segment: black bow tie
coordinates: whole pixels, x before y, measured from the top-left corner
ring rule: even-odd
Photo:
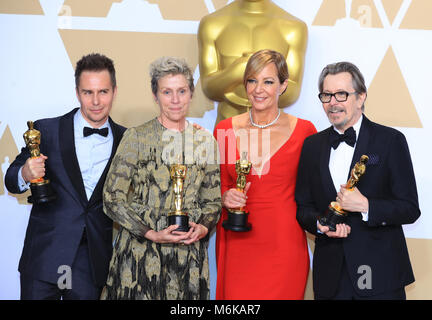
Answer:
[[[331,129],[330,139],[330,143],[333,149],[337,149],[340,143],[344,141],[345,142],[353,148],[356,142],[356,133],[352,126],[351,127],[346,130],[345,130],[344,134],[340,134],[333,129],[332,131]]]
[[[108,135],[108,129],[107,127],[100,129],[90,128],[88,127],[84,127],[83,132],[84,137],[86,137],[90,135],[95,134],[95,133],[105,137],[109,136]]]

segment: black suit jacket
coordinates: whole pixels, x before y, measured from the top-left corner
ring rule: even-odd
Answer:
[[[26,233],[23,250],[19,265],[19,271],[40,280],[57,283],[58,279],[64,272],[58,273],[61,265],[71,266],[73,262],[84,231],[86,230],[92,273],[95,285],[101,286],[105,283],[112,251],[112,221],[103,213],[102,198],[103,184],[113,156],[124,132],[125,128],[109,120],[114,139],[111,157],[89,201],[87,198],[75,150],[73,123],[74,114],[80,109],[77,108],[60,117],[39,120],[34,123],[34,127],[41,132],[41,152],[48,157],[46,164],[46,179],[50,180],[51,184],[57,195],[57,199],[53,202],[39,205],[33,204]],[[17,179],[19,170],[30,156],[28,148],[25,147],[8,168],[5,179],[6,188],[12,193],[20,193]]]
[[[317,218],[324,213],[331,201],[335,201],[337,191],[334,186],[328,166],[330,153],[329,136],[332,127],[307,138],[304,143],[299,164],[297,182],[295,195],[298,207],[297,212],[297,220],[304,229],[316,236],[313,260],[313,283],[315,295],[331,298],[336,292],[344,258],[353,285],[359,295],[369,296],[399,289],[414,281],[413,273],[403,232],[402,225],[412,223],[420,216],[415,178],[409,151],[405,137],[400,131],[374,123],[364,116],[351,165],[351,169],[364,153],[370,158],[365,171],[356,188],[369,200],[369,220],[364,222],[360,213],[350,213],[346,223],[351,226],[351,232],[346,239],[333,239],[317,232]],[[364,266],[371,268],[372,288],[359,289],[358,283],[365,272]]]

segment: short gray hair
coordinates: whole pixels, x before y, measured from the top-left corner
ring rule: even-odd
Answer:
[[[167,75],[176,75],[180,74],[184,75],[188,83],[190,89],[192,94],[194,91],[194,81],[192,72],[186,61],[184,59],[175,57],[162,57],[151,63],[150,68],[151,88],[154,95],[156,95],[158,90],[158,81],[162,78]]]
[[[323,90],[323,85],[325,78],[329,75],[335,75],[340,73],[347,72],[352,75],[352,84],[354,89],[356,93],[367,93],[367,88],[365,84],[364,78],[358,67],[352,63],[343,61],[344,62],[339,62],[327,65],[322,71],[319,77],[318,85],[320,94]],[[364,103],[361,109],[364,110]]]
[[[339,62],[327,65],[322,71],[318,81],[318,87],[320,92],[322,92],[324,84],[324,80],[329,74],[333,75],[338,74],[343,72],[347,72],[351,74],[353,85],[354,90],[359,93],[367,93],[366,87],[363,76],[359,69],[355,65],[350,62]]]

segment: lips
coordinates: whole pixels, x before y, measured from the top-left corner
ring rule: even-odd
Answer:
[[[265,101],[266,97],[258,97],[254,96],[254,100],[258,102],[262,102]]]
[[[345,112],[346,111],[342,109],[337,107],[333,107],[334,108],[330,108],[328,111],[329,114],[337,114]]]
[[[184,109],[181,107],[170,107],[169,110],[173,112],[180,112]]]

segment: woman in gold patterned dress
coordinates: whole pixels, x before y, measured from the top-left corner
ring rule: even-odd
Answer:
[[[221,211],[220,180],[217,143],[209,132],[195,128],[185,120],[194,89],[192,71],[182,59],[164,57],[154,62],[150,69],[151,84],[154,97],[160,108],[160,116],[140,126],[128,129],[125,133],[110,168],[104,187],[104,212],[121,226],[114,247],[107,282],[100,299],[209,299],[208,233],[215,227]],[[186,232],[175,231],[177,225],[168,226],[168,213],[173,211],[175,198],[169,166],[181,160],[187,171],[183,184],[183,211],[188,213],[190,230]]]

